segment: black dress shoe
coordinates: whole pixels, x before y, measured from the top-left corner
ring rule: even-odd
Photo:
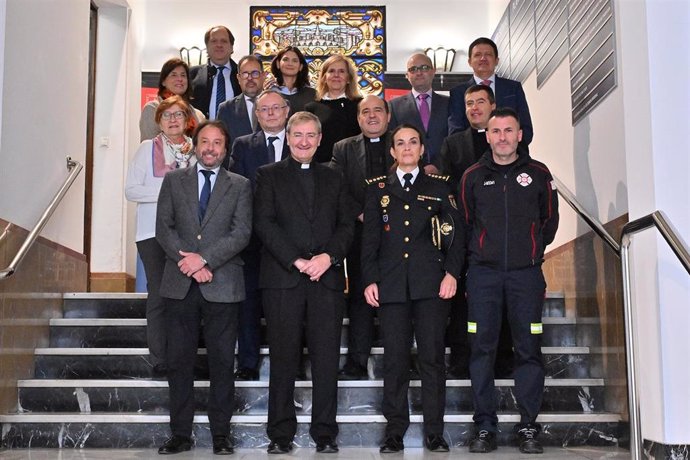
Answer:
[[[232,444],[227,436],[213,436],[213,453],[217,455],[229,455],[234,453],[234,448]]]
[[[242,381],[251,381],[259,379],[259,372],[253,369],[247,368],[238,368],[234,375],[235,380]]]
[[[166,441],[158,450],[158,453],[163,455],[172,454],[176,454],[185,451],[189,451],[192,445],[191,443],[191,439],[187,437],[176,435],[174,435]]]
[[[380,448],[380,453],[396,453],[404,450],[404,445],[402,437],[396,435],[392,435],[387,437],[383,443]]]
[[[269,445],[267,449],[267,454],[285,454],[289,453],[292,449],[292,443],[289,441],[272,441]]]
[[[338,446],[334,439],[330,437],[322,437],[317,440],[316,446],[316,451],[319,453],[337,453],[339,450]]]
[[[497,445],[495,437],[495,433],[485,430],[480,430],[475,437],[475,438],[470,441],[469,446],[469,453],[487,453],[497,449]]]
[[[519,444],[519,452],[526,454],[542,454],[544,450],[542,445],[536,438],[539,432],[539,428],[535,425],[528,424],[517,431],[517,435]]]
[[[427,449],[432,452],[449,452],[449,447],[442,435],[429,435],[424,439],[424,444]]]

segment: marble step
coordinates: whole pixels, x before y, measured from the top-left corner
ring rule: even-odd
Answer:
[[[148,349],[144,348],[36,348],[34,378],[45,379],[97,379],[148,378],[152,377],[152,368],[149,360]],[[547,376],[558,378],[603,378],[603,350],[586,347],[542,347]],[[368,364],[369,379],[382,378],[383,362],[383,348],[373,347]],[[195,378],[202,380],[209,378],[205,357],[206,349],[200,349],[195,367]],[[259,371],[262,380],[267,380],[270,362],[267,348],[261,348]],[[308,357],[304,356],[304,368],[307,379],[311,377]],[[340,366],[344,364],[347,348],[341,347]]]
[[[2,427],[2,446],[8,448],[156,448],[169,437],[169,416],[162,414],[130,413],[108,414],[27,413],[12,415],[0,415]],[[545,446],[616,446],[620,436],[625,436],[627,432],[619,414],[605,413],[588,414],[553,413],[540,415],[538,419],[543,429],[540,439]],[[339,428],[338,443],[344,447],[377,447],[384,436],[385,420],[382,415],[338,415]],[[239,415],[232,418],[231,429],[234,444],[240,448],[264,448],[268,444],[265,415]],[[474,431],[471,413],[455,414],[446,414],[444,435],[456,453],[466,452],[466,446]],[[513,425],[520,420],[517,413],[499,414],[498,444],[502,446],[514,446]],[[208,420],[205,414],[197,414],[195,418],[194,433],[197,447],[210,447],[211,443]],[[422,447],[422,415],[411,415],[411,424],[404,440],[406,447]],[[297,434],[294,440],[296,447],[308,447],[314,445],[308,434],[310,416],[306,415],[297,415]]]
[[[50,320],[50,347],[78,347],[82,348],[95,347],[146,347],[146,319],[142,318],[58,318]],[[544,346],[595,346],[601,343],[601,337],[599,318],[594,318],[543,317],[544,331],[542,342]],[[341,336],[341,346],[348,346],[349,321],[346,317],[343,321],[343,332]],[[265,325],[262,319],[262,340],[263,346],[267,345],[266,340]],[[380,346],[380,341],[375,342]],[[376,334],[378,338],[378,326]]]
[[[145,309],[146,293],[65,293],[63,297],[63,313],[65,318],[145,318]],[[543,316],[554,317],[565,317],[565,312],[564,294],[560,292],[547,292],[543,312]]]
[[[18,382],[20,410],[28,412],[127,412],[168,413],[168,384],[164,381],[138,380],[47,380],[24,380]],[[546,379],[542,412],[596,413],[604,411],[604,379]],[[382,414],[383,380],[340,381],[338,395],[339,414]],[[268,381],[237,381],[235,391],[235,409],[237,415],[267,415]],[[473,411],[470,380],[448,380],[446,386],[446,410],[450,413]],[[518,412],[514,395],[514,380],[504,379],[496,381],[497,388],[496,395],[501,412]],[[299,414],[309,414],[312,406],[311,395],[312,381],[299,381],[295,390],[295,404]],[[413,380],[410,385],[409,398],[411,414],[421,414],[421,381]],[[206,411],[209,389],[209,381],[195,381],[197,411]]]

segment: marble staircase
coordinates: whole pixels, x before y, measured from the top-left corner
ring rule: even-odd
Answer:
[[[35,350],[35,378],[18,382],[18,410],[11,414],[0,414],[3,446],[10,448],[45,447],[154,448],[168,437],[167,382],[153,379],[145,338],[145,296],[138,294],[75,294],[65,294],[63,317],[51,320],[50,347]],[[608,381],[604,369],[604,352],[601,348],[599,318],[566,318],[563,297],[550,293],[545,304],[543,350],[547,372],[546,388],[540,421],[543,426],[542,440],[545,445],[560,446],[589,445],[617,445],[624,429],[620,414],[606,411],[607,386],[615,383]],[[339,382],[339,444],[344,446],[376,447],[382,438],[385,421],[381,413],[383,348],[375,347],[369,361],[369,380]],[[253,448],[268,445],[265,430],[267,406],[269,354],[266,346],[261,351],[260,381],[236,382],[236,413],[232,419],[234,442],[239,447]],[[446,437],[452,446],[465,446],[473,432],[470,380],[447,380]],[[204,347],[201,343],[196,366],[197,410],[194,433],[197,445],[210,446],[210,435],[205,413],[209,387]],[[511,379],[497,380],[500,425],[499,444],[512,444],[512,424],[518,420]],[[311,380],[297,381],[295,396],[299,426],[295,445],[309,446],[308,426],[311,407]],[[409,395],[412,424],[405,438],[406,447],[422,446],[420,380],[412,380]],[[345,359],[348,321],[344,319],[340,359]],[[306,359],[306,375],[310,376],[309,363]]]

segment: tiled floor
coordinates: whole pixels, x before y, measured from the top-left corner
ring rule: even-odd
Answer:
[[[290,458],[348,459],[358,460],[379,459],[397,460],[402,458],[418,460],[465,459],[486,460],[530,459],[541,460],[590,460],[601,459],[626,460],[630,458],[629,451],[612,448],[596,448],[584,447],[568,449],[556,448],[546,448],[543,455],[522,455],[514,448],[502,447],[490,454],[469,454],[466,449],[454,448],[447,454],[438,454],[430,453],[420,448],[408,448],[401,454],[380,455],[378,449],[362,448],[342,448],[337,455],[325,454],[317,454],[314,449],[296,449],[290,455],[270,456],[262,449],[240,449],[232,456],[226,458],[236,460],[263,459],[277,460]],[[183,460],[221,458],[213,455],[211,449],[194,449],[190,452],[166,457],[161,456],[153,449],[21,449],[0,451],[1,460],[86,460],[135,459],[139,460],[158,459]]]

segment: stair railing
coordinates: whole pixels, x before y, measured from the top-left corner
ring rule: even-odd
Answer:
[[[83,168],[83,166],[80,162],[73,160],[68,156],[66,159],[67,168],[70,173],[43,213],[34,227],[27,236],[25,240],[8,266],[0,272],[0,281],[12,276],[33,245],[39,235],[71,186]],[[6,238],[10,227],[7,227],[0,236],[0,243]]]
[[[690,252],[687,246],[661,211],[655,211],[648,215],[629,222],[623,227],[620,244],[608,233],[600,222],[585,210],[583,206],[577,201],[573,193],[558,179],[554,177],[554,181],[558,193],[588,225],[615,253],[621,260],[623,284],[624,311],[626,346],[627,378],[630,427],[630,441],[631,459],[636,460],[641,460],[643,455],[643,446],[641,432],[639,398],[637,390],[636,373],[636,359],[634,349],[633,333],[634,329],[632,285],[631,279],[629,250],[632,240],[632,235],[652,227],[656,227],[686,270],[690,275]]]

